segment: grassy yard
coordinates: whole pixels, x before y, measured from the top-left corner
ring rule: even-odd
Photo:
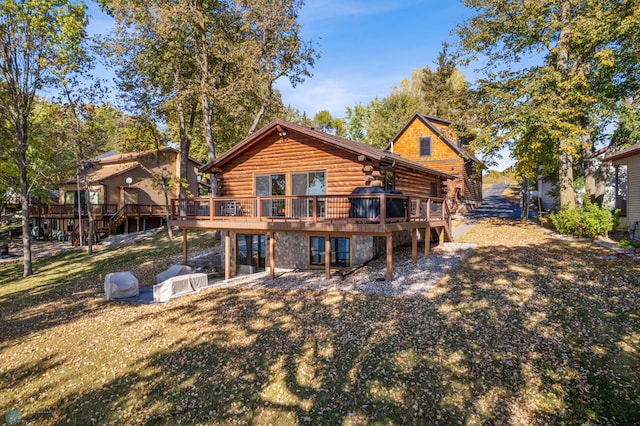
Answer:
[[[103,251],[90,258],[78,252],[35,263],[36,277],[22,280],[19,266],[0,266],[0,415],[18,409],[24,424],[197,424],[578,424],[631,424],[640,422],[640,262],[627,257],[607,258],[610,253],[590,243],[554,239],[530,224],[487,219],[464,236],[464,241],[478,243],[478,247],[425,297],[405,299],[327,292],[225,289],[209,290],[157,306],[135,306],[99,300],[104,272],[135,267],[136,273],[148,278],[166,265],[166,261],[154,262],[168,250],[179,251],[179,243],[170,244],[161,237],[125,250]]]

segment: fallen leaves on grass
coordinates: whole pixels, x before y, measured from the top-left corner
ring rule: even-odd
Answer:
[[[136,306],[100,301],[81,296],[52,299],[34,295],[32,290],[12,294],[17,306],[12,308],[8,299],[0,300],[3,321],[15,324],[17,318],[33,318],[39,312],[58,321],[21,321],[19,331],[8,332],[0,350],[0,410],[19,409],[24,423],[131,424],[135,423],[240,424],[483,424],[568,424],[587,423],[634,424],[640,411],[640,346],[639,281],[637,260],[626,258],[603,260],[601,248],[590,243],[556,240],[527,223],[485,220],[464,236],[466,241],[479,245],[423,297],[399,298],[343,292],[237,288],[209,290],[159,306]]]

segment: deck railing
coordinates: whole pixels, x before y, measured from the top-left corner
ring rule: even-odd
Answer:
[[[171,220],[227,220],[250,221],[303,221],[324,222],[383,223],[418,221],[445,220],[450,224],[451,217],[446,200],[439,198],[420,198],[394,194],[368,194],[352,195],[285,196],[253,197],[227,197],[171,199]]]
[[[30,205],[29,208],[31,217],[53,217],[78,216],[78,204],[43,204],[41,205]],[[91,211],[93,215],[105,216],[109,216],[113,214],[118,210],[118,206],[115,204],[93,204],[91,207]],[[82,206],[82,211],[86,216],[86,204]]]
[[[78,206],[70,204],[43,204],[41,205],[33,205],[29,206],[30,212],[30,216],[35,217],[78,217]],[[128,216],[160,216],[164,215],[166,210],[164,205],[129,204],[125,206],[124,210]],[[91,212],[93,216],[102,217],[109,217],[115,214],[119,210],[117,204],[91,204]],[[82,205],[82,215],[86,217],[86,205]]]

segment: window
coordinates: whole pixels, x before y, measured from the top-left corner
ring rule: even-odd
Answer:
[[[255,196],[282,196],[286,195],[286,174],[273,174],[271,175],[263,175],[255,176]],[[263,200],[261,207],[263,215],[268,217],[285,216],[285,199],[270,199],[268,200]]]
[[[78,202],[77,195],[78,191],[65,191],[64,196],[64,204],[77,204]],[[89,190],[89,200],[91,205],[95,205],[99,204],[99,190],[91,189],[93,190]],[[84,190],[79,191],[80,196],[80,203],[85,206],[87,202],[87,192],[88,191]]]
[[[64,196],[64,204],[68,204],[67,205],[71,204],[75,204],[76,196],[76,191],[65,191]]]
[[[325,173],[321,171],[317,172],[292,173],[291,178],[292,188],[291,195],[300,196],[325,195]],[[313,208],[314,200],[310,198],[306,199],[292,199],[292,215],[295,217],[313,217]],[[324,199],[318,199],[317,206],[317,217],[324,217]]]
[[[395,176],[393,171],[387,171],[385,175],[384,189],[388,191],[392,191],[395,190]]]
[[[437,185],[435,182],[431,182],[430,185],[430,196],[433,197],[437,197]]]
[[[272,175],[263,175],[255,177],[255,196],[269,196],[286,195],[286,178],[285,174],[274,174]]]
[[[431,137],[429,136],[427,137],[420,137],[419,140],[419,155],[422,156],[431,156]]]
[[[253,273],[265,270],[266,256],[265,235],[255,234],[236,234],[236,243],[235,247],[236,259],[236,272],[241,275]]]
[[[340,267],[350,267],[350,239],[342,237],[331,237],[331,245],[330,262],[331,266]],[[325,266],[325,237],[312,236],[310,239],[310,265],[315,266]]]
[[[308,173],[292,173],[291,177],[292,179],[292,191],[291,195],[325,195],[325,172],[310,172]]]

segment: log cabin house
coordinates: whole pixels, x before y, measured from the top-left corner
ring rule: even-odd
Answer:
[[[202,168],[201,172],[215,174],[219,194],[213,198],[172,199],[172,225],[181,227],[183,235],[183,261],[187,263],[188,230],[219,230],[224,237],[224,279],[237,275],[269,270],[272,278],[276,267],[298,269],[323,268],[328,279],[331,268],[350,268],[364,263],[377,255],[386,253],[386,281],[392,281],[392,254],[394,246],[412,242],[412,261],[417,262],[418,239],[423,241],[426,254],[429,250],[432,235],[441,243],[451,239],[450,216],[447,205],[441,197],[443,183],[456,177],[388,152],[309,128],[276,119]]]
[[[458,137],[450,122],[436,117],[415,113],[395,136],[385,149],[396,154],[419,163],[427,167],[456,176],[446,182],[445,196],[450,202],[451,211],[468,211],[477,207],[482,201],[482,162],[464,148],[463,141]]]
[[[40,236],[51,238],[77,238],[79,234],[79,224],[82,223],[84,236],[88,230],[87,199],[88,197],[96,236],[103,237],[111,234],[135,232],[162,226],[167,215],[165,198],[160,182],[162,177],[175,180],[179,173],[179,152],[169,147],[162,147],[157,153],[154,149],[150,151],[116,154],[112,152],[95,158],[89,162],[90,168],[87,175],[88,192],[82,183],[79,188],[77,176],[70,177],[59,186],[58,200],[45,204],[35,204],[30,206],[30,215]],[[185,183],[190,193],[197,195],[199,190],[198,169],[202,164],[189,158],[187,179]],[[168,195],[169,199],[179,196],[177,184]]]

